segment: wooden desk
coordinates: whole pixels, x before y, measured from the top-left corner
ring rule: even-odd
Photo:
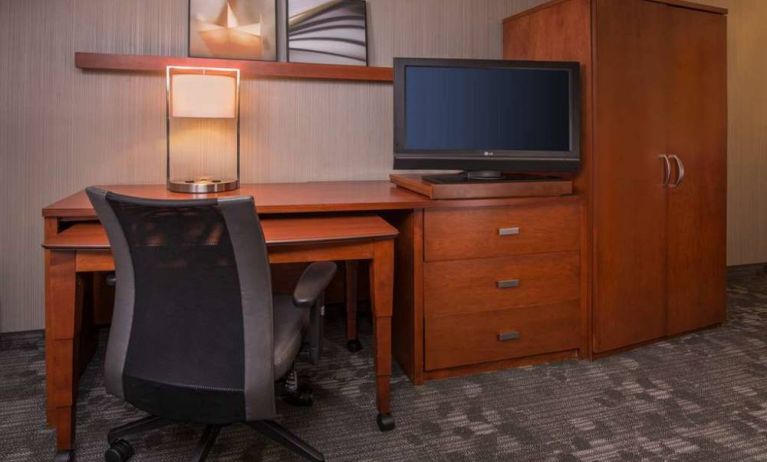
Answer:
[[[55,427],[57,434],[57,449],[62,460],[67,460],[75,445],[75,414],[79,374],[83,367],[83,354],[79,350],[82,321],[83,285],[78,283],[78,273],[114,270],[114,264],[104,229],[95,219],[95,214],[82,192],[43,209],[45,220],[45,270],[47,415],[49,424]],[[271,263],[347,260],[371,260],[370,283],[374,323],[377,406],[380,422],[390,416],[391,328],[393,285],[393,243],[398,231],[379,216],[367,214],[359,216],[343,216],[273,217],[261,218]],[[112,190],[148,197],[190,197],[185,195],[174,195],[158,188],[107,187]],[[306,211],[288,196],[281,208],[272,203],[269,207],[270,212],[290,210]],[[240,190],[239,194],[248,194],[247,190]],[[331,210],[346,209],[340,206]]]
[[[436,200],[399,188],[385,181],[243,185],[239,190],[217,196],[253,195],[269,244],[270,257],[273,262],[370,259],[373,263],[371,280],[375,327],[378,410],[382,415],[389,412],[389,387],[392,353],[413,383],[521,365],[589,356],[589,345],[588,276],[588,246],[579,244],[585,235],[579,196]],[[83,288],[77,285],[77,272],[112,270],[113,263],[96,216],[85,193],[79,192],[45,208],[46,252],[46,310],[49,422],[58,428],[58,448],[72,448],[78,359],[88,352],[77,351]],[[167,191],[163,185],[108,186],[104,189],[135,196],[166,199],[196,197]],[[525,281],[516,288],[500,288],[496,281],[521,278]],[[499,340],[500,331],[518,334],[512,341]]]

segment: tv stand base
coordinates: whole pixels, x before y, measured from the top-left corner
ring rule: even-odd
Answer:
[[[423,181],[434,184],[481,184],[505,182],[546,181],[556,181],[563,180],[559,177],[519,173],[509,174],[501,172],[491,171],[469,171],[452,174],[446,174],[426,175],[422,176]]]
[[[398,186],[426,196],[432,199],[473,199],[519,197],[544,197],[570,195],[572,191],[572,180],[555,177],[534,175],[521,175],[501,176],[494,179],[487,179],[479,180],[464,173],[448,175],[429,175],[425,176],[414,174],[390,174],[390,180]]]

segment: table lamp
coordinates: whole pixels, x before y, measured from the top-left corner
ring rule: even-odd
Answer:
[[[233,190],[239,188],[240,170],[239,147],[239,96],[240,74],[238,69],[168,66],[166,70],[167,150],[167,188],[173,192],[194,193],[207,193]]]

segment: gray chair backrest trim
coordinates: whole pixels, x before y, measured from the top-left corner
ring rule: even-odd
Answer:
[[[243,307],[244,351],[245,404],[246,416],[249,421],[273,418],[276,414],[276,405],[274,399],[274,339],[272,293],[270,270],[264,235],[251,197],[219,198],[218,202],[226,223],[234,251],[238,272]]]
[[[108,236],[115,264],[116,287],[114,308],[105,361],[104,377],[106,390],[110,393],[124,399],[123,384],[123,372],[125,364],[133,319],[134,304],[135,298],[134,271],[128,243],[121,226],[114,212],[106,199],[107,191],[99,188],[89,187],[86,191]]]

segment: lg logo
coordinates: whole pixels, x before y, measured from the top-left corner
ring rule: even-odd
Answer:
[[[494,156],[494,153],[489,151],[486,151],[482,154],[486,157],[490,157]]]

